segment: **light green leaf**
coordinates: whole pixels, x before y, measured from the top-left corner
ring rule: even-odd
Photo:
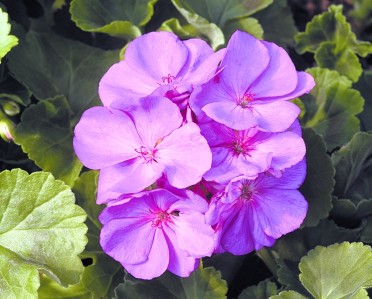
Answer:
[[[268,299],[306,299],[308,298],[294,291],[285,291],[283,292],[282,292],[278,295],[273,296]]]
[[[321,137],[311,129],[303,129],[303,136],[306,146],[307,151],[306,152],[307,174],[304,184],[301,186],[300,191],[304,196],[308,203],[308,211],[303,225],[308,226],[314,226],[318,224],[320,220],[327,217],[332,206],[332,199],[331,195],[333,190],[334,182],[333,175],[334,177],[334,170],[330,159],[326,151],[325,145]]]
[[[14,263],[21,263],[26,270],[30,266],[47,274],[59,283],[65,286],[77,283],[83,270],[83,266],[78,254],[82,252],[87,242],[85,234],[87,229],[83,223],[86,218],[85,212],[78,206],[74,204],[74,196],[70,188],[60,181],[54,179],[51,174],[43,172],[35,172],[30,175],[21,169],[0,172],[0,246],[12,252],[8,255],[8,264],[13,263],[13,255],[18,256]],[[1,286],[13,287],[13,281],[17,287],[16,279],[21,280],[22,277],[7,276],[6,272],[0,275]],[[36,275],[38,280],[38,273],[34,271],[29,275]],[[29,277],[32,281],[36,278]],[[3,250],[1,254],[6,254]],[[3,296],[3,290],[0,291]]]
[[[24,259],[17,254],[0,245],[0,290],[2,298],[12,299],[25,298],[38,298],[37,294],[37,290],[39,286],[39,274],[36,267],[33,265],[25,263]]]
[[[249,287],[242,291],[242,292],[238,297],[238,299],[266,299],[278,293],[277,285],[269,280],[265,280],[260,282],[257,286],[253,286]]]
[[[303,122],[306,127],[312,127],[323,137],[329,151],[331,151],[336,147],[344,145],[359,129],[359,119],[355,116],[362,111],[363,107],[364,101],[360,94],[357,90],[350,88],[350,81],[344,77],[337,74],[337,72],[319,68],[313,68],[306,71],[312,74],[317,84],[309,95],[305,95],[301,98],[304,103],[306,110],[303,118]]]
[[[178,19],[176,18],[171,18],[162,23],[158,30],[159,31],[166,31],[175,33],[177,36],[183,39],[190,38],[198,36],[198,32],[191,24],[181,25]]]
[[[221,279],[221,274],[213,268],[209,268],[199,269],[195,271],[187,278],[181,278],[172,274],[167,272],[158,278],[148,281],[136,279],[126,274],[124,283],[120,284],[115,291],[116,293],[116,299],[126,299],[139,298],[156,299],[160,298],[175,299],[188,299],[192,298],[205,299],[213,298],[214,299],[219,299],[226,298],[227,289],[227,285],[225,281]]]
[[[8,34],[10,33],[11,27],[9,23],[8,22],[8,15],[5,11],[4,13],[0,7],[0,60],[15,46],[18,44],[18,38],[15,36]]]
[[[332,161],[336,169],[336,173],[335,177],[336,181],[335,188],[335,195],[340,198],[344,198],[351,199],[356,204],[364,199],[368,199],[372,200],[372,188],[371,184],[372,174],[372,133],[360,132],[355,134],[349,143],[333,154]]]
[[[336,70],[349,78],[354,82],[358,80],[362,72],[362,68],[356,55],[364,57],[372,52],[372,44],[368,42],[362,42],[357,40],[355,35],[351,30],[350,26],[342,12],[343,7],[340,5],[331,5],[328,11],[318,16],[315,16],[306,26],[306,31],[295,35],[296,44],[296,48],[299,53],[310,52],[315,53],[315,59],[320,67],[331,68]]]
[[[265,9],[253,15],[254,18],[258,19],[258,20],[262,27],[264,32],[264,39],[270,41],[274,42],[279,45],[283,47],[294,46],[293,36],[297,33],[297,29],[294,23],[291,10],[287,4],[287,0],[275,0],[272,4]]]
[[[21,145],[24,152],[28,153],[30,159],[34,160],[37,165],[46,171],[52,172],[55,177],[64,181],[71,187],[81,171],[82,165],[74,153],[72,146],[73,131],[71,125],[71,117],[72,113],[66,100],[64,97],[60,97],[50,100],[45,100],[29,107],[22,115],[21,121],[16,128],[14,135],[14,139],[17,144]]]
[[[68,39],[52,34],[42,34],[30,31],[19,44],[9,55],[9,61],[8,65],[11,72],[15,78],[29,88],[35,97],[39,100],[43,100],[53,98],[59,95],[65,96],[71,108],[75,123],[80,117],[82,112],[90,107],[100,104],[97,93],[99,80],[109,67],[118,60],[118,51],[105,51]]]
[[[127,39],[131,39],[140,36],[141,32],[138,26],[144,26],[151,18],[154,12],[154,8],[153,7],[157,0],[79,0],[72,0],[70,8],[70,12],[73,20],[79,28],[85,31],[94,32],[106,33],[113,36],[121,37]]]
[[[262,39],[263,37],[264,32],[260,24],[257,19],[248,17],[249,18],[245,18],[229,21],[227,22],[223,29],[226,39],[230,39],[231,35],[238,29],[246,32],[249,33],[257,38]]]
[[[316,298],[328,299],[353,298],[362,298],[360,289],[372,286],[372,256],[371,247],[363,245],[363,243],[351,243],[345,242],[341,244],[335,244],[328,247],[323,247],[319,246],[309,252],[308,255],[302,258],[299,267],[301,271],[300,280],[309,292]]]
[[[177,9],[180,13],[191,25],[197,29],[199,33],[207,37],[209,40],[212,48],[215,50],[224,45],[225,39],[223,33],[219,27],[215,24],[210,22],[206,19],[202,17],[188,6],[184,5],[184,1],[180,0],[172,0],[172,2]]]

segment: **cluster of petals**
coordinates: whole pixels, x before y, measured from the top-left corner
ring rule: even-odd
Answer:
[[[207,43],[199,39],[180,40],[170,32],[155,32],[144,35],[131,42],[126,50],[124,59],[110,68],[100,81],[99,94],[104,107],[94,107],[87,110],[75,128],[74,149],[81,162],[88,168],[100,170],[97,197],[97,204],[107,204],[99,218],[102,224],[100,243],[105,252],[121,263],[128,272],[138,278],[149,279],[159,276],[167,270],[182,277],[187,276],[198,267],[200,259],[213,253],[230,252],[234,254],[245,254],[273,244],[277,238],[298,228],[306,217],[307,203],[298,189],[306,177],[305,146],[297,118],[300,111],[290,100],[310,91],[314,84],[313,78],[305,72],[297,72],[287,53],[275,44],[258,40],[246,33],[237,31],[232,36],[226,48],[214,53]]]

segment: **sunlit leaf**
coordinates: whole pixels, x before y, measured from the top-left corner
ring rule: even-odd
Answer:
[[[278,295],[276,295],[269,298],[271,299],[308,299],[308,298],[294,291],[285,291],[283,292],[282,292]]]
[[[319,134],[323,136],[325,142],[328,150],[331,151],[337,147],[343,145],[349,141],[353,134],[359,131],[359,119],[355,116],[362,111],[363,107],[364,101],[360,94],[357,90],[350,88],[351,82],[346,78],[337,74],[337,72],[319,68],[314,68],[306,70],[314,77],[317,84],[310,94],[302,96],[306,111],[303,120],[304,126],[314,128]]]
[[[19,288],[20,281],[27,281],[27,289],[33,297],[25,296],[16,296],[16,298],[36,298],[36,289],[39,283],[39,273],[31,269],[37,269],[47,274],[59,283],[65,286],[79,282],[83,267],[80,259],[77,255],[83,251],[87,241],[85,236],[86,226],[82,223],[86,218],[85,212],[78,206],[74,204],[74,196],[70,188],[60,181],[55,180],[51,174],[43,172],[37,172],[29,175],[23,170],[17,169],[0,173],[0,245],[2,258],[0,259],[3,263],[5,255],[8,265],[19,265],[19,271],[9,272],[10,268],[1,267],[0,284],[0,291],[3,298],[13,298],[6,295],[10,290]],[[29,273],[26,280],[27,271]]]
[[[360,289],[372,286],[372,255],[371,248],[361,243],[345,243],[339,244],[335,244],[325,248],[320,246],[309,252],[308,255],[302,258],[299,267],[301,271],[300,280],[310,293],[316,298],[332,299],[347,298],[369,298],[367,297],[361,297],[363,294]]]
[[[223,29],[226,39],[229,39],[234,32],[239,29],[240,30],[244,31],[256,37],[257,38],[262,39],[264,33],[263,29],[257,19],[249,17],[248,18],[244,18],[230,21],[227,22]]]
[[[190,38],[198,36],[198,32],[191,24],[181,25],[179,20],[176,18],[171,18],[162,23],[158,30],[159,31],[166,31],[175,33],[178,37],[183,38]]]
[[[303,136],[306,146],[306,152],[307,174],[304,184],[301,186],[300,191],[304,196],[308,203],[308,211],[304,223],[305,226],[313,226],[318,224],[320,220],[327,217],[332,206],[332,199],[331,195],[334,184],[334,170],[330,159],[326,151],[325,145],[321,137],[311,129],[304,129]]]
[[[356,54],[363,57],[372,52],[372,44],[368,42],[358,41],[350,26],[342,12],[343,8],[341,5],[337,6],[331,5],[328,11],[318,16],[315,16],[306,26],[306,31],[295,35],[296,47],[299,53],[310,52],[315,53],[315,59],[320,67],[334,69],[356,82],[362,73],[362,67]]]
[[[4,13],[0,7],[0,60],[15,46],[18,44],[18,39],[16,36],[12,35],[9,34],[11,29],[11,27],[9,23],[8,22],[8,15],[5,11]]]
[[[106,33],[110,35],[131,39],[141,35],[140,26],[144,26],[151,18],[154,11],[153,7],[157,0],[105,0],[73,0],[71,3],[70,10],[72,18],[79,28],[85,31]]]
[[[158,278],[147,281],[136,279],[127,274],[125,280],[116,290],[116,299],[146,298],[151,299],[165,298],[170,299],[187,299],[191,298],[206,299],[212,298],[215,299],[219,299],[226,298],[227,289],[227,285],[225,281],[221,279],[221,274],[213,268],[209,268],[199,269],[195,271],[187,278],[181,278],[172,274],[167,272]]]
[[[15,131],[14,137],[17,144],[21,145],[24,152],[28,153],[30,159],[34,160],[37,165],[46,171],[52,172],[55,177],[64,181],[68,184],[72,186],[79,174],[82,166],[74,153],[72,146],[73,131],[71,125],[71,117],[72,113],[66,100],[63,96],[52,100],[45,100],[29,107],[22,115],[21,120]]]

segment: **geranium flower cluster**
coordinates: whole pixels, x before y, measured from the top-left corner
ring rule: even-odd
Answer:
[[[199,39],[181,41],[173,33],[157,32],[144,35],[130,43],[125,53],[125,59],[112,66],[103,77],[99,86],[99,94],[104,106],[89,108],[75,128],[74,147],[76,154],[86,167],[100,170],[96,203],[108,205],[99,217],[102,224],[100,242],[104,251],[122,264],[127,271],[138,278],[149,279],[159,276],[167,270],[182,277],[188,276],[198,267],[200,258],[223,252],[241,255],[273,244],[277,238],[298,228],[306,217],[307,203],[298,189],[306,176],[305,147],[297,117],[300,111],[290,100],[310,91],[314,84],[313,78],[305,72],[297,72],[287,53],[275,44],[259,40],[246,33],[238,31],[233,34],[226,48],[214,53],[207,43]]]

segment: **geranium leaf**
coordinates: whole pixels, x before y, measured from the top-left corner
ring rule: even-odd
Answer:
[[[294,291],[286,291],[282,292],[278,295],[276,295],[269,298],[271,299],[306,299],[308,298],[304,296],[299,293],[298,293]]]
[[[74,116],[74,121],[80,118],[81,113],[89,107],[100,104],[97,92],[99,80],[105,72],[113,63],[117,62],[118,55],[118,51],[105,51],[68,39],[52,34],[42,34],[31,31],[25,35],[25,39],[22,39],[19,46],[14,49],[8,56],[9,60],[8,66],[15,78],[29,88],[35,97],[39,100],[43,100],[53,98],[59,95],[65,96],[68,101]]]
[[[311,129],[303,129],[303,136],[306,146],[307,152],[306,150],[307,173],[304,184],[301,186],[300,191],[308,202],[308,210],[306,218],[303,225],[308,226],[314,226],[318,224],[320,220],[327,217],[332,206],[332,198],[331,196],[334,184],[334,170],[330,159],[326,151],[325,145],[321,137]]]
[[[76,196],[77,202],[87,213],[87,219],[86,223],[88,227],[88,243],[85,250],[81,256],[86,259],[91,259],[92,263],[84,269],[82,276],[82,284],[87,291],[91,294],[92,298],[103,298],[109,295],[112,297],[114,288],[120,283],[122,282],[124,275],[123,267],[117,262],[103,252],[99,243],[99,238],[101,225],[98,219],[98,216],[104,207],[95,204],[96,196],[98,175],[98,171],[89,171],[83,173],[76,181],[73,190]]]
[[[26,109],[22,115],[21,121],[16,128],[14,136],[15,142],[22,146],[23,151],[29,154],[30,159],[34,160],[36,164],[44,170],[52,172],[55,177],[64,181],[68,184],[72,186],[79,174],[82,166],[74,153],[72,146],[73,131],[71,125],[71,117],[72,113],[66,100],[63,96],[55,99],[43,101]]]
[[[4,13],[0,7],[0,60],[15,46],[18,44],[18,38],[15,36],[8,34],[10,33],[11,27],[9,23],[8,22],[8,15],[5,11]]]
[[[59,283],[65,286],[79,282],[83,266],[80,259],[77,255],[82,252],[87,242],[86,234],[86,227],[83,222],[86,218],[85,212],[78,206],[74,204],[74,196],[70,188],[60,181],[54,179],[51,174],[43,172],[36,172],[30,175],[22,170],[17,169],[0,173],[0,223],[0,246],[11,252],[5,253],[3,249],[1,254],[7,255],[9,265],[13,263],[13,257],[16,257],[14,263],[20,263],[22,268],[31,270],[30,266],[47,274]],[[1,294],[4,295],[3,290],[16,287],[16,281],[23,278],[13,278],[14,273],[5,272],[0,275]],[[31,275],[36,275],[37,285],[39,280],[37,271],[32,271]],[[34,277],[31,284],[35,286]],[[26,298],[21,296],[16,298]],[[11,285],[14,281],[15,286]]]
[[[206,19],[193,10],[189,5],[185,5],[185,1],[179,0],[172,0],[173,5],[176,7],[179,12],[192,26],[196,28],[200,34],[205,36],[209,39],[211,46],[215,50],[225,44],[225,39],[222,30],[215,24],[210,22]]]
[[[181,25],[180,21],[176,18],[171,18],[162,23],[158,30],[159,31],[166,31],[175,33],[178,37],[183,38],[190,38],[198,36],[198,32],[191,24]]]
[[[361,126],[364,131],[372,130],[372,116],[371,118],[372,112],[372,71],[368,70],[365,70],[359,80],[354,86],[355,89],[359,90],[361,94],[365,100],[365,104],[362,113],[358,114],[361,121]]]
[[[301,271],[300,280],[309,292],[316,298],[332,299],[345,298],[369,298],[367,297],[361,297],[363,294],[360,289],[372,286],[372,255],[371,248],[361,243],[351,243],[345,242],[341,244],[334,244],[328,247],[319,246],[309,252],[306,256],[302,258],[299,267]]]
[[[333,154],[332,161],[336,169],[336,173],[335,177],[336,181],[334,194],[339,198],[344,198],[351,199],[356,204],[365,199],[372,199],[371,189],[372,169],[372,134],[364,132],[360,132],[355,134],[349,143]]]
[[[261,25],[263,29],[264,33],[264,39],[270,41],[274,42],[283,47],[294,46],[293,37],[297,32],[296,26],[295,26],[290,7],[287,4],[287,0],[275,0],[272,4],[265,9],[254,14],[253,17],[257,19]]]
[[[176,299],[184,299],[193,298],[204,299],[213,298],[215,299],[226,298],[227,289],[227,285],[225,281],[221,279],[221,274],[210,266],[209,268],[199,269],[195,271],[187,278],[181,278],[172,274],[167,272],[158,278],[148,281],[136,279],[129,275],[125,276],[124,283],[120,284],[115,291],[116,293],[116,299],[133,298],[142,298],[155,299],[159,298]]]
[[[257,19],[249,17],[245,18],[233,20],[227,22],[223,29],[226,39],[229,39],[234,32],[239,29],[240,30],[244,31],[256,37],[257,38],[262,39],[264,33],[263,29]]]
[[[364,57],[372,52],[372,44],[368,42],[364,42],[358,41],[350,26],[342,12],[343,7],[340,5],[331,5],[328,11],[318,16],[316,16],[307,24],[305,32],[300,33],[295,36],[296,48],[299,53],[310,52],[315,53],[315,59],[320,67],[335,69],[355,82],[360,76],[362,72],[362,68],[356,55]]]
[[[270,281],[271,280],[264,280],[266,281],[261,281],[257,286],[253,286],[249,287],[242,291],[242,292],[238,297],[238,299],[266,299],[274,295],[278,294],[278,289],[275,283]]]
[[[141,32],[138,26],[144,26],[151,18],[154,11],[153,7],[157,0],[121,0],[117,1],[91,0],[72,0],[70,8],[70,12],[73,20],[79,28],[85,31],[106,33],[113,36],[121,37],[127,39],[131,39],[140,36]]]
[[[312,127],[323,137],[329,151],[331,151],[337,147],[343,145],[350,140],[354,133],[359,132],[359,119],[355,116],[362,111],[364,102],[363,98],[357,90],[350,88],[351,82],[346,78],[337,74],[337,72],[319,68],[313,68],[307,70],[314,78],[317,84],[310,94],[306,95],[301,98],[304,103],[306,111],[302,121],[306,127]]]

